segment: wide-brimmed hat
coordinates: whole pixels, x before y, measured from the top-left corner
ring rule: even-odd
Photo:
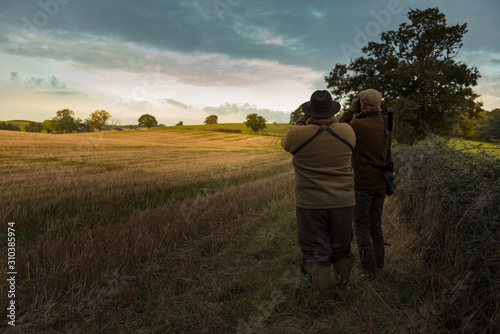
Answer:
[[[307,115],[318,118],[325,118],[330,117],[338,113],[341,107],[339,103],[332,100],[332,96],[328,91],[324,90],[316,90],[311,96],[310,100],[302,104],[302,111]]]

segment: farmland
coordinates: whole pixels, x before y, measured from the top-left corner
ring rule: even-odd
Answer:
[[[354,301],[348,305],[322,299],[309,282],[298,274],[301,255],[296,241],[292,159],[279,145],[280,137],[217,132],[185,127],[170,127],[151,130],[54,135],[0,131],[0,180],[1,222],[16,222],[17,301],[19,305],[16,328],[8,328],[13,332],[81,333],[94,332],[193,332],[200,333],[267,332],[271,333],[366,332],[397,332],[432,329],[429,313],[419,309],[425,302],[426,283],[422,272],[413,270],[407,254],[403,250],[408,237],[403,226],[397,225],[398,217],[390,217],[384,227],[388,243],[395,245],[395,252],[388,248],[388,264],[377,280],[367,281],[361,277],[359,266],[355,266],[351,283]],[[5,250],[5,226],[0,235],[2,250]],[[0,280],[5,281],[6,267],[0,266]],[[8,303],[2,295],[0,307],[4,313]],[[394,204],[390,197],[387,202],[389,215]],[[2,313],[2,327],[7,314]]]

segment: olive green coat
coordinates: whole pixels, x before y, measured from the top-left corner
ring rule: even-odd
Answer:
[[[296,206],[305,209],[331,209],[351,207],[355,205],[353,171],[351,164],[352,150],[339,139],[324,131],[316,137],[293,157],[293,163],[295,170],[295,184]],[[299,122],[289,130],[283,138],[281,144],[284,149],[291,153],[315,134],[320,127],[310,123],[314,121],[320,123],[329,123],[332,119],[319,119],[309,118],[305,124]],[[355,143],[355,135],[353,130],[348,124],[333,123],[329,127],[342,138],[346,140],[354,147]]]

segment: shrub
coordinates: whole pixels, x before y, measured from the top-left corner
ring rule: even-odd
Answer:
[[[29,132],[42,132],[44,128],[42,124],[43,123],[35,122],[30,122],[24,127],[24,131]]]
[[[500,161],[485,153],[460,152],[454,149],[442,138],[434,137],[421,142],[415,147],[400,145],[395,146],[393,156],[396,167],[397,187],[395,195],[391,199],[388,213],[402,225],[410,246],[401,250],[407,254],[401,257],[415,259],[414,265],[428,272],[431,295],[430,307],[434,321],[442,322],[437,327],[454,330],[475,331],[482,329],[497,330],[500,323],[500,249],[499,226],[500,191]]]
[[[225,129],[219,128],[221,129],[215,129],[215,131],[230,133],[241,133],[241,130],[237,129]]]
[[[19,127],[13,124],[6,122],[0,122],[0,130],[18,131],[21,131]]]

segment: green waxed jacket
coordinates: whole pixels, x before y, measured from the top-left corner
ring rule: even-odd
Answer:
[[[306,146],[293,156],[293,161],[295,172],[295,191],[297,207],[308,209],[331,209],[351,207],[355,205],[353,171],[351,164],[352,150],[339,139],[324,131],[316,137]],[[288,152],[293,152],[318,131],[319,127],[310,122],[325,123],[331,122],[332,118],[324,119],[309,118],[306,123],[299,122],[288,131],[281,141],[282,147]],[[348,124],[333,123],[329,127],[341,137],[347,141],[354,147],[356,145],[354,130]]]
[[[387,151],[387,140],[383,117],[380,113],[373,113],[363,114],[353,119],[353,113],[347,112],[340,120],[341,123],[348,123],[353,129],[356,135],[356,146],[353,153],[352,160],[352,164],[354,171],[355,189],[385,189],[387,186],[381,167],[386,165]]]

